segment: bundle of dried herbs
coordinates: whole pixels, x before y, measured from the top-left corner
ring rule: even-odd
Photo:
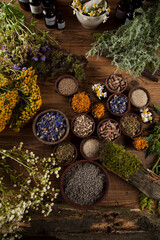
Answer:
[[[92,48],[88,51],[87,56],[92,56],[97,55],[97,57],[104,56],[108,58],[112,58],[112,64],[116,65],[117,69],[126,70],[127,72],[135,77],[139,76],[144,70],[146,68],[150,68],[154,74],[159,67],[160,63],[160,57],[159,53],[160,45],[160,36],[159,32],[160,26],[160,0],[151,1],[151,7],[144,9],[140,8],[136,10],[134,15],[134,19],[121,26],[116,30],[110,31],[106,31],[101,34],[96,34],[96,41],[92,44]]]
[[[1,63],[0,72],[10,75],[20,70],[25,70],[31,66],[35,69],[36,72],[41,78],[47,75],[52,73],[52,75],[66,73],[66,72],[71,73],[76,76],[77,79],[81,80],[85,80],[85,75],[84,71],[87,61],[84,56],[77,56],[63,51],[55,40],[49,36],[48,32],[44,31],[43,32],[36,28],[36,22],[31,19],[31,23],[29,24],[25,21],[25,17],[23,13],[19,9],[14,0],[12,0],[7,4],[4,2],[0,2],[0,43],[2,47],[0,51],[0,56],[6,59],[4,63],[1,59]]]

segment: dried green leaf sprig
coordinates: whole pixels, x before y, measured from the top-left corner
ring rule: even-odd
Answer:
[[[153,6],[148,9],[142,10],[141,8],[136,11],[136,15],[133,20],[128,22],[120,27],[115,31],[106,31],[101,34],[97,34],[96,41],[92,44],[92,48],[88,51],[87,56],[92,56],[97,55],[97,57],[101,56],[105,56],[108,58],[112,58],[112,64],[116,64],[117,70],[119,69],[122,71],[126,70],[127,72],[135,77],[139,76],[144,70],[144,69],[148,67],[152,69],[154,74],[158,68],[160,64],[160,56],[159,52],[160,46],[160,36],[159,32],[160,26],[160,1],[158,1],[154,4],[155,1],[153,1]]]
[[[114,142],[106,141],[104,145],[103,149],[100,154],[102,163],[107,169],[112,171],[118,175],[126,179],[127,180],[129,180],[129,177],[135,172],[139,170],[142,166],[142,164],[139,158],[135,155],[128,151],[126,151],[124,147],[116,144]]]
[[[15,238],[20,237],[17,232],[19,227],[15,222],[21,222],[30,221],[31,217],[30,210],[41,210],[42,214],[46,217],[51,212],[54,204],[54,201],[58,194],[59,190],[54,188],[52,185],[52,180],[53,176],[59,178],[59,173],[60,167],[55,167],[55,160],[52,153],[51,157],[41,159],[32,152],[22,150],[22,142],[19,147],[15,147],[10,150],[1,149],[0,152],[0,227],[0,231],[1,239],[9,240],[10,239],[14,240]]]

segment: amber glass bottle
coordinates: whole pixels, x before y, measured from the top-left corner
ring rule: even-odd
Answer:
[[[42,3],[43,11],[44,19],[46,27],[51,28],[57,27],[56,26],[56,5],[55,1],[51,0],[43,0]]]
[[[41,1],[39,0],[29,0],[30,8],[33,16],[37,18],[39,18],[43,17],[42,8]]]
[[[21,8],[27,11],[31,11],[30,10],[29,0],[18,0],[19,4]]]

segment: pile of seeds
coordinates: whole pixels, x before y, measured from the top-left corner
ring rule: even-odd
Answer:
[[[123,78],[122,76],[119,76],[115,74],[112,74],[107,80],[108,87],[113,91],[118,92],[120,92],[124,90],[126,86],[126,82]]]
[[[56,161],[63,164],[70,163],[75,157],[75,150],[72,144],[65,142],[62,143],[57,146],[55,151],[54,154]]]
[[[64,191],[68,198],[73,202],[80,205],[89,205],[93,204],[103,196],[105,184],[105,175],[99,167],[93,164],[89,163],[82,163],[71,168],[66,175],[64,179]]]
[[[124,116],[121,122],[121,126],[123,131],[128,135],[132,137],[138,134],[141,130],[141,124],[139,120],[138,116],[134,115],[127,115],[125,116]]]
[[[74,121],[73,126],[73,130],[75,133],[76,134],[80,137],[87,137],[93,130],[94,121],[86,115],[80,114],[82,115],[77,116]]]
[[[137,90],[134,90],[131,94],[130,100],[133,106],[140,108],[142,108],[146,105],[148,101],[148,97],[146,92],[144,90],[140,89],[135,89]]]
[[[58,112],[48,112],[39,118],[36,124],[36,128],[37,136],[43,140],[49,142],[55,142],[59,140],[65,135],[67,128],[66,121],[63,115]]]
[[[58,89],[61,94],[64,95],[68,96],[73,94],[75,92],[76,88],[76,84],[74,79],[70,78],[64,78],[59,82],[58,86]]]
[[[71,104],[72,108],[74,111],[79,113],[88,112],[90,110],[91,104],[91,100],[89,96],[84,92],[79,92],[77,93],[73,96]]]
[[[122,114],[126,112],[127,108],[128,101],[127,97],[119,95],[115,95],[110,99],[109,106],[111,111],[115,114]]]
[[[103,122],[102,123],[99,128],[99,133],[100,137],[101,137],[107,140],[112,141],[119,137],[120,135],[120,130],[117,122],[116,122],[112,120],[107,120]]]
[[[94,138],[89,138],[89,139],[85,141],[83,145],[82,150],[84,154],[87,158],[91,158],[98,157],[100,154],[100,141],[98,139]]]

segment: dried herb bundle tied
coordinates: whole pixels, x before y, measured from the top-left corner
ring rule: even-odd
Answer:
[[[100,56],[104,56],[108,58],[113,58],[112,63],[116,65],[117,69],[127,70],[126,71],[135,77],[139,76],[146,68],[151,68],[154,74],[158,70],[160,63],[160,54],[159,56],[160,42],[159,32],[160,26],[160,1],[159,0],[155,1],[151,1],[152,7],[144,10],[141,8],[137,9],[133,20],[128,22],[120,27],[115,31],[105,31],[104,33],[96,35],[96,41],[92,45],[92,47],[87,54],[87,56],[93,56],[95,55]]]

